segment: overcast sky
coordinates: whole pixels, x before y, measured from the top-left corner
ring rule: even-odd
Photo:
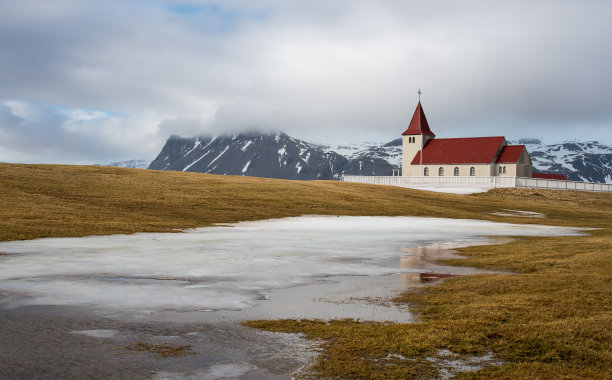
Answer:
[[[390,141],[405,131],[418,100],[416,91],[422,89],[422,103],[430,125],[438,137],[488,136],[503,135],[510,139],[533,137],[552,143],[573,139],[612,142],[612,1],[433,1],[285,0],[164,1],[0,0],[0,162],[101,163],[132,158],[154,159],[169,135],[191,136],[254,129],[279,130],[306,141],[322,143]]]

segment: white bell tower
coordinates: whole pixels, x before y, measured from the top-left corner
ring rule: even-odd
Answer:
[[[424,176],[422,165],[417,162],[415,162],[413,166],[413,160],[426,144],[428,140],[435,138],[435,134],[430,129],[421,105],[420,100],[421,91],[419,89],[418,93],[419,97],[419,101],[411,121],[407,130],[402,135],[403,139],[402,160],[402,176]]]

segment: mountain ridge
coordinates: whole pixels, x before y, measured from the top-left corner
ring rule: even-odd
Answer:
[[[275,178],[304,180],[321,179],[340,179],[343,174],[366,175],[391,175],[400,167],[403,141],[399,138],[386,143],[373,142],[354,144],[316,144],[293,138],[282,132],[262,133],[252,131],[248,132],[220,135],[202,135],[190,138],[185,138],[174,135],[169,138],[158,155],[149,165],[148,169],[188,171],[216,174],[241,175]],[[568,141],[561,143],[548,145],[537,139],[525,138],[508,143],[526,145],[534,164],[534,172],[551,172],[565,174],[570,180],[579,181],[612,183],[612,147],[595,141]]]

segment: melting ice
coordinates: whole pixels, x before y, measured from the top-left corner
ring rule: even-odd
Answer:
[[[179,233],[151,233],[73,238],[55,238],[0,243],[0,283],[0,292],[4,292],[1,302],[7,307],[30,305],[76,305],[128,310],[239,310],[255,305],[267,291],[318,282],[328,276],[347,275],[380,275],[410,271],[399,267],[401,249],[437,243],[453,242],[459,244],[487,241],[482,236],[555,236],[580,234],[576,229],[549,226],[508,224],[483,221],[434,218],[394,217],[305,216],[290,218],[238,223],[234,225],[202,228]]]

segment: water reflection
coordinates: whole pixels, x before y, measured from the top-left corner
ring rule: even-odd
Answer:
[[[417,286],[462,274],[472,274],[465,271],[474,268],[459,268],[437,265],[434,263],[440,259],[453,258],[461,258],[454,249],[480,244],[475,241],[461,243],[453,242],[435,243],[423,246],[404,248],[401,249],[402,254],[399,259],[399,268],[403,270],[417,270],[421,269],[421,271],[402,273],[399,275],[401,284],[403,290],[409,290]],[[509,242],[513,239],[503,238],[499,238],[488,242],[494,244],[504,244]]]

